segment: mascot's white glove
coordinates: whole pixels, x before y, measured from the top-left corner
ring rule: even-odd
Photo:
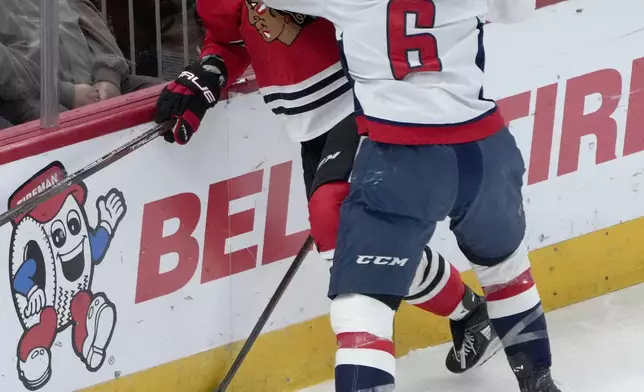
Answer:
[[[110,236],[113,234],[124,215],[126,211],[126,206],[122,193],[115,189],[111,189],[105,196],[98,197],[97,202],[97,208],[99,212],[99,226],[105,228]]]
[[[39,313],[43,309],[45,305],[45,294],[43,290],[37,286],[33,286],[30,290],[27,296],[28,300],[28,304],[24,311],[25,318],[28,318]]]

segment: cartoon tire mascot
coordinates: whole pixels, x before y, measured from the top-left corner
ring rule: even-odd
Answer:
[[[103,364],[116,322],[116,310],[114,304],[102,293],[92,293],[91,289],[94,267],[102,262],[118,226],[126,212],[126,206],[122,193],[115,189],[97,198],[98,225],[92,229],[87,218],[85,207],[87,192],[85,183],[69,187],[60,194],[42,203],[30,212],[13,220],[10,257],[10,278],[15,308],[24,330],[17,347],[17,364],[18,376],[28,390],[37,390],[44,386],[51,377],[51,348],[56,335],[72,325],[72,348],[89,371],[97,371]],[[54,185],[66,176],[65,167],[59,162],[54,162],[38,173],[13,193],[9,200],[9,209],[14,207]]]

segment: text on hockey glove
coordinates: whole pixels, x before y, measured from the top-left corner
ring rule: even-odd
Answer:
[[[190,65],[181,73],[177,79],[166,86],[163,90],[157,102],[157,109],[155,119],[157,123],[176,119],[175,126],[163,137],[169,142],[176,142],[182,145],[187,143],[198,129],[207,109],[214,107],[219,98],[221,88],[225,83],[225,71],[220,60],[214,59],[203,63]]]

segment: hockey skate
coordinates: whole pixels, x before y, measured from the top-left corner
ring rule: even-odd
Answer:
[[[523,358],[523,354],[519,353],[509,358],[510,365],[517,378],[521,392],[562,392],[552,378],[550,368],[545,368],[535,369]]]
[[[464,298],[464,304],[466,308],[471,310],[471,313],[463,319],[458,321],[450,320],[450,325],[453,341],[453,346],[447,356],[445,364],[448,370],[454,373],[462,373],[476,366],[481,366],[502,348],[501,343],[491,324],[487,311],[487,305],[483,299],[467,287]]]

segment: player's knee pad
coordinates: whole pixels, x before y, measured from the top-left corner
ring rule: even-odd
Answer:
[[[422,257],[411,285],[408,294],[404,299],[409,303],[437,315],[445,317],[450,316],[457,308],[462,299],[465,292],[465,286],[458,270],[454,267],[440,254],[428,247],[425,247]]]
[[[391,309],[388,305],[369,296],[358,294],[343,294],[336,297],[332,301],[330,313],[331,325],[337,338],[338,346],[338,351],[336,355],[336,368],[343,365],[356,366],[365,366],[379,369],[394,377],[395,363],[393,337],[393,323],[395,311]]]
[[[393,295],[377,294],[365,294],[365,295],[385,304],[392,310],[397,311],[399,308],[404,298],[397,296]]]
[[[336,296],[332,302],[330,312],[331,325],[336,335],[348,332],[366,332],[376,336],[391,340],[393,333],[393,320],[395,311],[386,304],[370,296],[359,294],[344,294]]]
[[[478,259],[479,263],[472,259],[473,268],[483,288],[488,304],[488,311],[491,318],[502,318],[526,311],[534,307],[541,301],[534,281],[531,274],[530,263],[526,244],[522,242],[512,254],[494,259]]]

